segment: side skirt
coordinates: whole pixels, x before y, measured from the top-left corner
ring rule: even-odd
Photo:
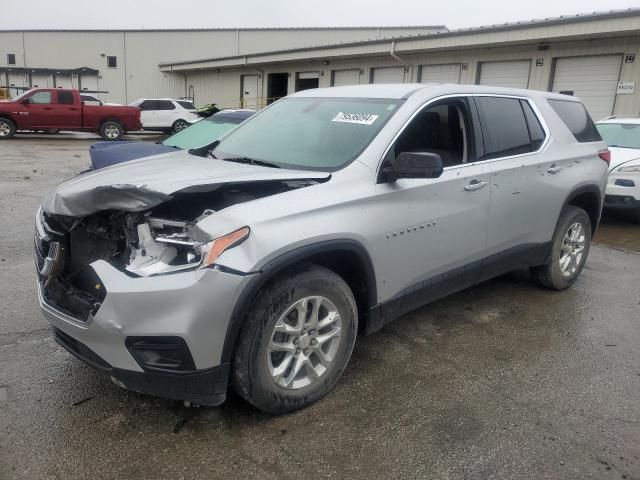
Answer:
[[[459,291],[517,269],[545,264],[549,258],[552,242],[547,242],[542,244],[524,245],[514,247],[469,264],[435,276],[420,282],[406,289],[391,299],[377,305],[370,309],[369,318],[363,333],[368,335],[381,329],[384,325],[405,314],[427,304]]]

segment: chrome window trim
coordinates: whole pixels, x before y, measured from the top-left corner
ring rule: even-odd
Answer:
[[[445,167],[443,171],[448,171],[483,164],[535,155],[543,151],[548,145],[550,138],[550,131],[546,122],[535,102],[530,98],[524,96],[503,94],[479,93],[462,93],[458,94],[449,94],[436,97],[429,100],[422,104],[411,116],[397,133],[386,147],[377,167],[378,176],[384,161],[390,149],[407,127],[419,113],[430,105],[441,100],[452,98],[486,97],[507,98],[526,101],[530,105],[540,124],[545,134],[545,138],[541,145],[537,150],[526,153],[483,160]]]

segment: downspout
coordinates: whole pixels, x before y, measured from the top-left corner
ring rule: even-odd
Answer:
[[[406,74],[409,73],[409,78],[411,81],[412,74],[404,59],[399,56],[395,53],[395,50],[396,42],[394,41],[391,42],[390,54],[392,58],[403,64],[404,68],[403,79],[406,79]]]
[[[395,53],[395,41],[392,41],[391,44],[390,55],[395,59],[400,62],[404,64],[405,62],[404,60]]]

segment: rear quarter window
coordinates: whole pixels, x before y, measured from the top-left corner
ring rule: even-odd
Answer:
[[[188,101],[178,101],[176,102],[184,108],[189,110],[193,110],[195,109],[194,104]]]
[[[583,104],[579,102],[559,100],[553,100],[549,99],[548,103],[573,134],[577,141],[581,143],[603,141],[586,109]]]

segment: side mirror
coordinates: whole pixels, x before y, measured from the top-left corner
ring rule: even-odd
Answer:
[[[393,182],[401,178],[437,178],[441,176],[443,172],[443,164],[440,155],[428,152],[401,152],[392,162],[390,166],[385,167],[383,170],[386,182]]]
[[[23,105],[29,105],[30,103],[30,99],[28,98],[21,100],[20,104],[21,103]]]

